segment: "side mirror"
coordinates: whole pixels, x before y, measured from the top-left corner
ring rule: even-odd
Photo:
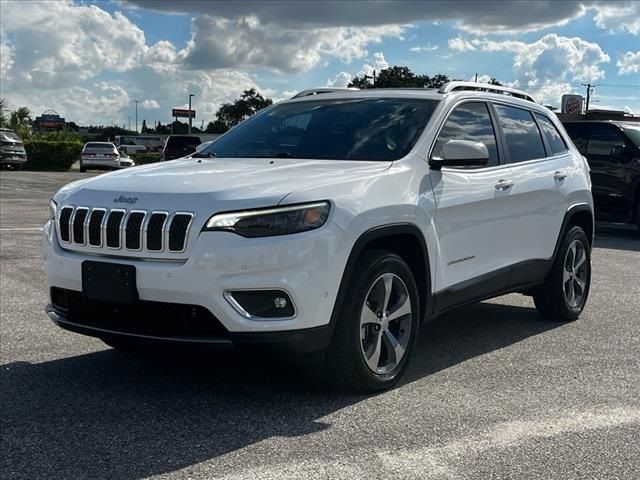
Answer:
[[[487,164],[489,159],[488,149],[483,143],[466,140],[448,140],[442,148],[442,157],[432,157],[429,162],[431,168],[438,170],[443,166],[461,167],[470,166],[483,166]]]

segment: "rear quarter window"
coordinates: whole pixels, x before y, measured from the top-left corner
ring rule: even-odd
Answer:
[[[556,127],[550,119],[544,115],[535,112],[535,116],[538,122],[552,154],[555,155],[566,152],[568,148],[562,136]]]

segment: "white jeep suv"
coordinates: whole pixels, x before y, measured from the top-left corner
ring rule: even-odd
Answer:
[[[532,295],[542,317],[558,321],[575,320],[584,308],[590,286],[590,254],[594,225],[588,166],[553,113],[522,91],[453,81],[436,90],[314,90],[302,92],[255,115],[192,157],[120,171],[68,184],[51,198],[51,219],[44,227],[44,258],[50,301],[47,311],[52,320],[65,329],[97,337],[117,348],[144,348],[149,344],[209,345],[218,347],[277,346],[299,354],[322,353],[323,367],[344,385],[359,391],[374,391],[394,386],[406,368],[421,324],[452,308],[510,292]]]

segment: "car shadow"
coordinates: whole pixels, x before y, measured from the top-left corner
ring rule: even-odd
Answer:
[[[4,478],[140,478],[178,470],[254,444],[270,437],[300,437],[332,427],[322,417],[368,398],[344,393],[313,384],[285,365],[272,363],[270,357],[228,354],[198,355],[170,352],[161,357],[138,359],[109,349],[83,355],[39,363],[16,362],[2,366],[0,371]],[[542,321],[534,309],[484,302],[449,313],[424,326],[404,384],[492,351],[512,345],[558,325]]]

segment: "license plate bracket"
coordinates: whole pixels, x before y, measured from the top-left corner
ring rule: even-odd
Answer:
[[[88,299],[114,303],[129,304],[133,303],[138,299],[138,295],[136,283],[136,271],[135,266],[115,263],[88,261],[82,261],[82,288],[84,296]]]

